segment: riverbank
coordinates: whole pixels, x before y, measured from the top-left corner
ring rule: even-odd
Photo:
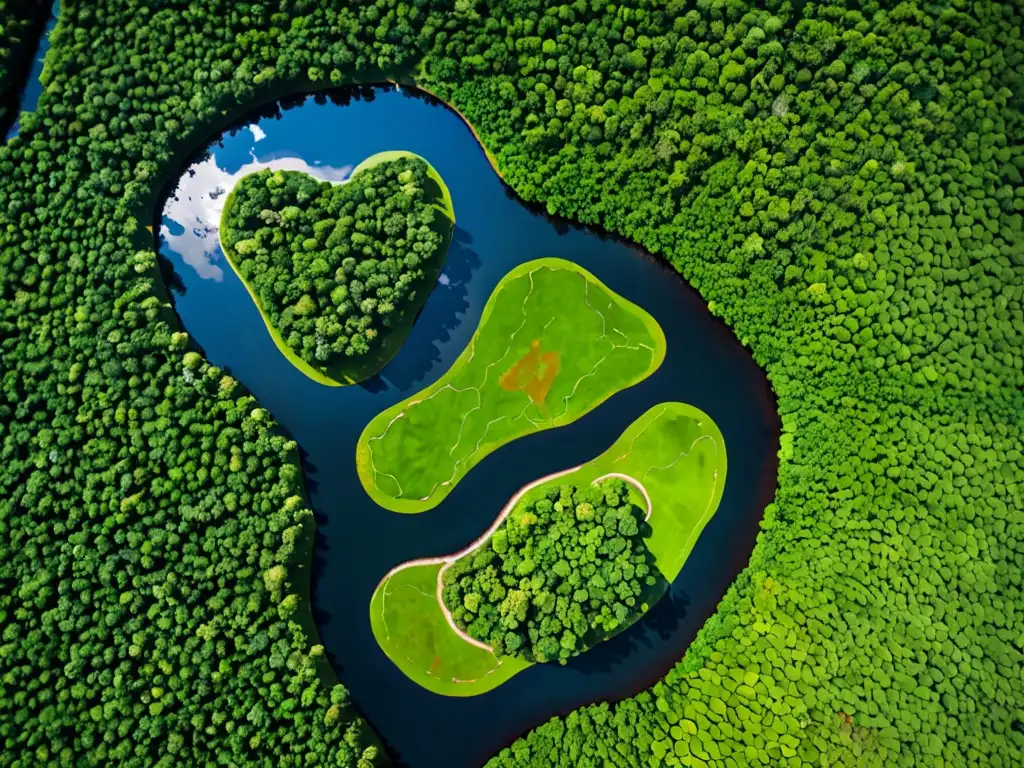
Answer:
[[[343,96],[291,100],[292,108],[267,109],[256,123],[265,137],[253,143],[252,119],[236,123],[238,130],[216,137],[208,150],[224,168],[235,169],[253,153],[266,158],[297,154],[324,167],[350,165],[375,152],[399,145],[430,159],[444,176],[459,209],[459,229],[442,285],[436,289],[410,339],[380,382],[354,387],[323,388],[286,361],[269,338],[247,292],[229,273],[222,283],[200,275],[166,244],[162,252],[181,287],[173,295],[175,308],[198,349],[242,383],[304,449],[303,467],[317,524],[312,573],[312,606],[326,654],[357,704],[409,766],[429,766],[439,738],[451,744],[450,765],[473,765],[531,726],[583,703],[613,700],[645,687],[676,663],[747,557],[762,512],[754,489],[774,482],[770,460],[777,448],[772,412],[760,413],[764,377],[732,336],[720,330],[699,299],[676,276],[612,238],[536,214],[503,186],[459,117],[403,86],[401,95],[390,89],[353,89],[351,103]],[[745,480],[727,490],[722,506],[709,522],[672,593],[630,629],[570,661],[568,665],[535,665],[484,697],[438,696],[414,683],[378,648],[366,608],[381,575],[398,563],[428,554],[454,552],[478,536],[517,489],[557,468],[578,464],[615,441],[632,419],[652,403],[685,399],[713,416],[730,444],[729,469]],[[665,329],[669,350],[661,369],[643,383],[622,392],[577,423],[510,443],[469,473],[445,502],[427,515],[385,515],[359,488],[350,452],[370,416],[415,393],[449,367],[464,347],[491,291],[504,274],[536,253],[571,257],[631,301],[640,301]],[[398,595],[436,603],[437,565],[427,570],[425,582],[399,588]],[[435,607],[438,625],[462,647],[468,645],[454,634]],[[478,718],[481,727],[457,728],[469,716]],[[491,667],[483,665],[464,680],[486,674]],[[422,661],[424,674],[435,661],[433,653]],[[492,663],[494,655],[469,647]]]
[[[19,17],[14,14],[29,5],[16,3],[5,10],[5,16],[2,20],[4,28],[4,42],[8,47],[9,54],[0,61],[0,136],[6,142],[19,133],[18,127],[21,113],[34,111],[43,87],[39,80],[43,67],[43,61],[50,44],[49,38],[57,24],[59,15],[59,0],[38,0],[27,14]]]

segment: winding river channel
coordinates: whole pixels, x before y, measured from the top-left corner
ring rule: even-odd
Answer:
[[[402,764],[413,767],[478,765],[532,726],[586,703],[624,698],[652,685],[679,659],[749,557],[763,511],[775,492],[779,422],[766,377],[731,333],[673,271],[625,243],[540,214],[516,198],[498,178],[468,127],[450,110],[417,92],[381,88],[301,99],[263,110],[219,137],[187,163],[164,205],[159,237],[165,272],[181,322],[209,359],[243,383],[299,443],[318,528],[313,567],[312,602],[321,642],[354,700]],[[380,650],[371,632],[367,605],[383,574],[405,560],[454,553],[479,536],[518,489],[544,475],[584,463],[606,449],[632,421],[658,402],[687,402],[710,414],[725,437],[730,467],[721,505],[668,594],[636,625],[564,666],[535,665],[486,695],[451,699],[430,693],[406,678]],[[328,388],[309,379],[280,355],[245,289],[227,264],[218,245],[217,226],[224,198],[239,175],[266,165],[302,170],[337,181],[368,155],[390,149],[406,149],[425,157],[440,173],[451,191],[456,215],[455,235],[441,278],[401,351],[379,376],[359,386]],[[513,266],[547,255],[573,260],[658,319],[669,347],[662,368],[644,382],[620,393],[572,425],[525,437],[495,452],[470,472],[439,507],[423,514],[399,515],[381,509],[362,491],[354,461],[356,438],[374,415],[439,378],[467,344],[493,287]]]

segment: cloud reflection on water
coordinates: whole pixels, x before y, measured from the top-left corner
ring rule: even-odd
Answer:
[[[219,242],[219,222],[228,194],[243,176],[265,169],[299,171],[316,178],[337,184],[347,180],[354,166],[311,165],[300,157],[292,156],[257,158],[254,145],[266,136],[265,132],[255,123],[248,127],[252,134],[252,144],[249,149],[251,160],[232,173],[219,166],[216,155],[212,153],[190,166],[165,206],[160,233],[163,241],[204,279],[223,281],[223,269],[216,263],[221,257]]]

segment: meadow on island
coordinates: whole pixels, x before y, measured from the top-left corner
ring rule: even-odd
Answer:
[[[430,386],[374,416],[359,439],[356,452],[357,469],[365,491],[382,507],[396,512],[419,513],[437,506],[469,470],[494,450],[523,435],[569,424],[597,407],[615,393],[644,379],[658,368],[665,356],[665,339],[661,328],[646,311],[616,294],[585,269],[563,259],[545,258],[524,263],[511,270],[493,291],[471,341],[449,370]]]
[[[593,461],[544,477],[525,487],[509,502],[482,536],[459,552],[445,556],[419,559],[401,564],[385,575],[375,590],[370,605],[371,626],[381,648],[408,677],[432,692],[453,696],[472,696],[491,690],[534,663],[518,655],[496,655],[492,648],[457,625],[444,599],[447,572],[460,560],[471,560],[477,552],[493,546],[507,518],[561,486],[601,484],[611,478],[623,480],[631,502],[642,510],[645,520],[644,541],[654,559],[659,590],[648,596],[648,606],[661,596],[681,570],[702,529],[713,516],[723,493],[727,466],[724,439],[712,419],[691,405],[665,402],[650,409],[625,430],[617,441]],[[643,614],[636,609],[612,634],[623,631]],[[592,644],[612,635],[590,637]]]

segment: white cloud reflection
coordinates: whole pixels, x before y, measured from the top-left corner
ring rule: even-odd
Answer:
[[[181,178],[173,196],[166,201],[163,215],[183,230],[180,234],[173,234],[166,224],[161,225],[161,235],[168,247],[180,255],[184,262],[193,268],[202,279],[223,280],[223,270],[216,262],[221,258],[219,248],[219,222],[228,193],[243,176],[263,169],[301,171],[319,179],[337,183],[347,180],[353,168],[352,164],[339,167],[323,165],[311,165],[300,157],[282,157],[257,161],[254,149],[255,142],[265,137],[266,133],[253,124],[251,128],[253,136],[253,145],[250,149],[250,161],[231,174],[220,167],[214,153],[203,161],[192,165]]]

